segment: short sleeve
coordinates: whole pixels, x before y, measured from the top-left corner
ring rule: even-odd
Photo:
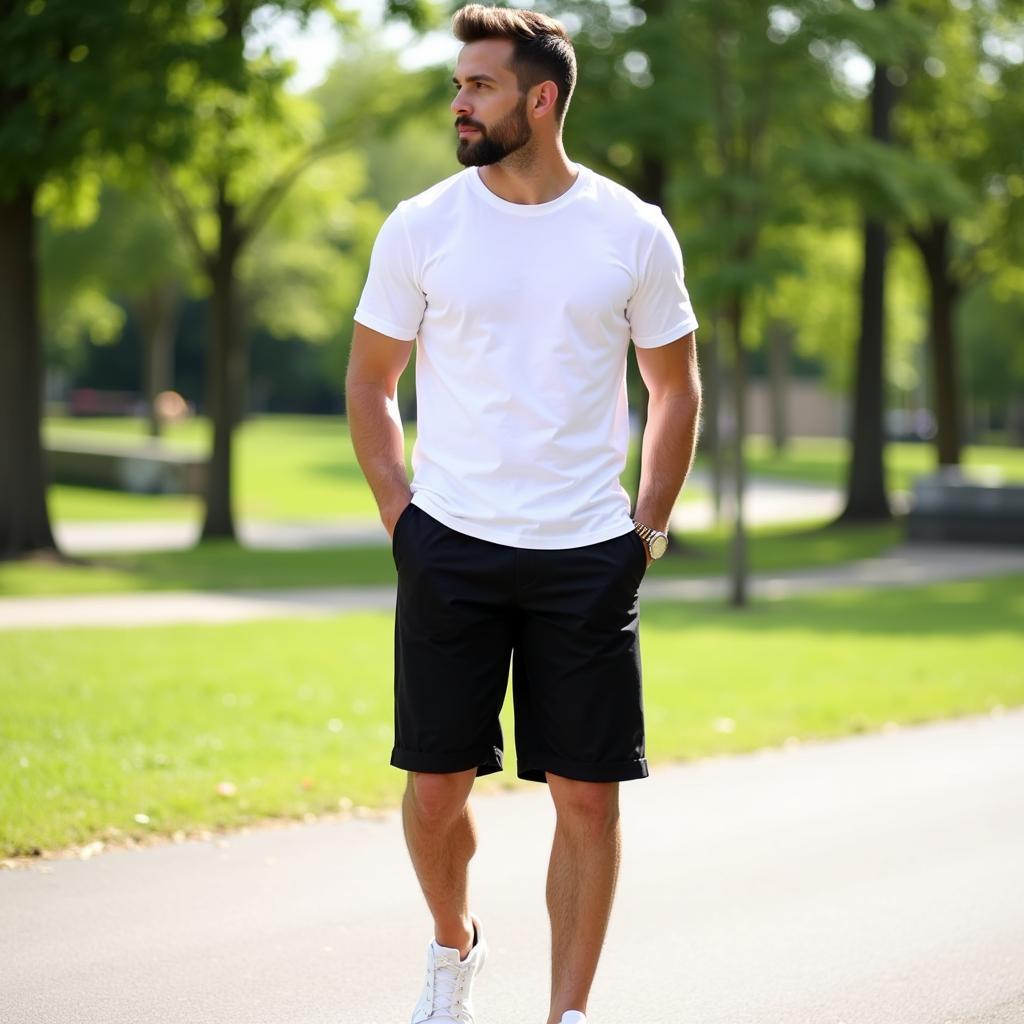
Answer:
[[[419,285],[410,241],[400,205],[386,219],[379,232],[373,246],[368,275],[353,319],[375,331],[400,340],[414,340],[418,332],[426,306],[425,297]]]
[[[693,331],[698,325],[684,281],[684,270],[681,249],[673,231],[665,216],[659,214],[655,224],[655,233],[645,259],[640,267],[638,284],[627,304],[626,314],[629,321],[634,345],[641,348],[654,348],[668,343]]]

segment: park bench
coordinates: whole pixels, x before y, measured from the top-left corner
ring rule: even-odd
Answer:
[[[173,449],[155,439],[129,441],[121,438],[98,436],[94,439],[50,440],[45,445],[47,472],[51,482],[82,485],[136,493],[159,494],[200,494],[204,492],[207,469],[206,460],[192,453]]]
[[[974,479],[966,477],[956,468],[920,478],[915,481],[907,522],[908,538],[912,540],[1024,544],[1024,485],[1002,484],[993,479]]]

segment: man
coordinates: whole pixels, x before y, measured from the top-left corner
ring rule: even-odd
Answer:
[[[435,925],[425,986],[413,1024],[475,1024],[470,989],[487,953],[484,935],[467,899],[467,872],[477,839],[468,797],[476,776],[502,769],[503,745],[498,716],[512,667],[518,776],[548,784],[558,816],[546,885],[553,948],[549,1024],[582,1024],[611,908],[620,857],[618,782],[647,776],[638,641],[638,587],[651,559],[662,555],[669,516],[692,461],[700,399],[694,333],[697,324],[684,283],[681,250],[661,211],[566,156],[560,133],[576,76],[575,53],[562,25],[535,12],[470,5],[456,13],[452,29],[461,42],[452,101],[462,171],[397,206],[379,232],[358,310],[347,382],[347,402],[353,445],[392,541],[398,576],[395,643],[395,744],[390,763],[409,772],[402,813],[409,853]],[[631,339],[650,398],[635,524],[620,480],[629,442],[624,368]],[[418,434],[409,486],[395,394],[415,342]]]

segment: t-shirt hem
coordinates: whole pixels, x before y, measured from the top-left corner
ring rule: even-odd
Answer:
[[[560,550],[583,547],[592,544],[599,543],[633,532],[633,523],[626,512],[618,522],[612,522],[602,530],[584,534],[576,533],[563,536],[527,537],[507,531],[490,529],[477,523],[453,516],[439,509],[418,492],[414,492],[412,502],[424,512],[456,532],[478,539],[506,546],[539,550]]]
[[[661,333],[656,335],[640,339],[634,337],[633,344],[639,348],[651,348],[660,347],[688,334],[699,326],[696,317],[691,317],[670,330]]]
[[[353,317],[359,323],[373,330],[401,341],[414,341],[417,334],[417,330],[410,331],[367,312],[361,309],[357,309]]]

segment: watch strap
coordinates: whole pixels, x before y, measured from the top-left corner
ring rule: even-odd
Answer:
[[[635,531],[641,539],[647,549],[650,556],[653,559],[659,558],[664,552],[668,539],[667,533],[656,530],[645,524],[633,520]],[[661,539],[663,544],[656,553],[654,549],[654,540]]]
[[[646,542],[650,542],[651,538],[657,535],[664,535],[658,531],[647,525],[633,520],[635,532]]]

